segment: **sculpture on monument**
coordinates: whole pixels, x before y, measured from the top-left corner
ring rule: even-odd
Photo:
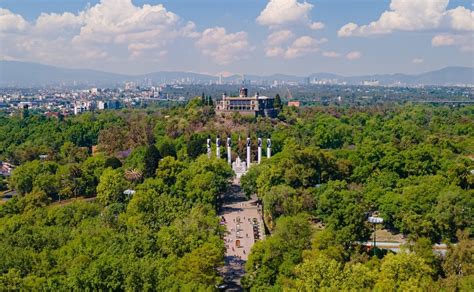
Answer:
[[[245,161],[241,161],[239,156],[238,158],[237,156],[236,162],[235,160],[232,164],[232,168],[236,175],[236,177],[240,179],[242,175],[244,175],[247,171],[247,165]]]

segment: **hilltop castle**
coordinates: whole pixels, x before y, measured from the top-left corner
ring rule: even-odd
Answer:
[[[216,114],[222,114],[227,115],[232,114],[236,112],[244,116],[254,116],[275,117],[278,113],[278,109],[274,108],[274,97],[261,96],[257,93],[253,96],[248,96],[248,88],[241,88],[240,93],[238,97],[233,97],[223,94],[222,99],[216,103]]]

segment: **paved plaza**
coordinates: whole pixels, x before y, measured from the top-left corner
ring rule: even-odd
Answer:
[[[224,239],[226,247],[225,266],[222,270],[223,275],[227,284],[229,284],[229,290],[238,291],[240,287],[240,280],[245,273],[244,266],[253,245],[257,240],[263,239],[264,235],[263,224],[256,198],[247,199],[243,194],[237,180],[235,181],[230,190],[225,196],[223,205],[221,210],[220,215],[227,228],[227,232]]]

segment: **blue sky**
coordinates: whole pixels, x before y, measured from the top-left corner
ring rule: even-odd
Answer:
[[[89,68],[122,73],[141,73],[164,70],[201,72],[215,74],[223,73],[267,74],[280,73],[306,75],[315,72],[328,72],[350,75],[381,73],[417,73],[449,66],[474,66],[474,18],[472,1],[456,0],[248,0],[175,0],[157,1],[103,0],[99,1],[59,0],[0,0],[0,55],[2,59],[29,61],[74,68]]]

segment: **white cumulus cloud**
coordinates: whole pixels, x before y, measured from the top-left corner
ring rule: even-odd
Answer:
[[[179,38],[196,38],[200,34],[196,31],[194,23],[184,21],[176,14],[167,10],[162,4],[152,5],[135,6],[131,0],[102,0],[94,6],[88,6],[77,14],[66,12],[61,14],[51,13],[42,13],[35,21],[27,22],[19,15],[14,14],[5,9],[0,9],[0,55],[22,60],[37,61],[45,63],[76,65],[88,60],[109,58],[119,60],[141,56],[146,56],[151,59],[162,58],[166,53],[168,44]]]
[[[282,46],[267,47],[265,53],[266,51],[266,56],[271,57],[282,57],[286,59],[293,59],[297,58],[313,53],[317,52],[320,50],[319,46],[328,40],[324,38],[320,39],[316,39],[309,36],[303,36],[296,39],[284,49]]]
[[[464,38],[469,35],[472,38],[468,33],[474,31],[474,12],[462,6],[457,7],[453,9],[447,9],[450,0],[391,0],[390,9],[382,13],[378,20],[373,21],[368,24],[361,25],[351,22],[341,27],[338,32],[338,37],[367,36],[381,34],[387,34],[396,31],[416,31],[425,30],[441,32],[445,32],[449,31],[464,35],[460,41],[450,41],[448,36],[440,36],[432,41],[433,46],[439,46],[438,43],[451,42],[451,45],[458,45],[463,50],[468,50],[468,46],[464,43]]]
[[[248,41],[247,33],[242,31],[234,33],[227,33],[225,28],[221,27],[216,27],[214,28],[209,28],[204,31],[199,39],[197,40],[196,45],[204,55],[209,56],[217,63],[221,65],[225,65],[245,58],[249,52],[253,50]]]
[[[378,20],[369,23],[365,25],[359,25],[355,23],[349,23],[340,28],[337,34],[341,37],[360,36],[367,36],[377,34],[386,34],[395,31],[410,31],[436,29],[444,27],[455,30],[459,30],[470,31],[474,30],[474,15],[472,11],[461,6],[447,11],[449,0],[392,0],[390,6],[390,10],[383,12]]]
[[[319,51],[319,45],[327,42],[327,39],[315,39],[311,37],[307,36],[303,36],[296,39],[287,49],[284,54],[285,59],[292,59],[304,56]]]
[[[0,8],[0,32],[3,33],[17,33],[25,30],[28,26],[28,24],[22,16],[12,13],[10,10],[6,9]]]
[[[474,11],[465,8],[465,7],[460,6],[456,8],[448,11],[447,12],[448,19],[452,28],[456,30],[463,31],[474,31]]]
[[[283,48],[279,47],[267,47],[265,53],[267,57],[276,57],[283,56],[285,54],[285,50]]]
[[[85,24],[83,14],[76,15],[72,13],[66,12],[62,14],[50,13],[52,14],[43,13],[38,17],[34,26],[34,34],[40,34],[44,36],[53,37],[57,37],[58,35],[69,34],[74,34],[79,33],[81,26]]]
[[[324,28],[325,26],[325,24],[321,22],[313,22],[309,25],[310,29],[315,30],[319,30]]]
[[[267,42],[266,40],[267,45],[271,46],[275,46],[280,45],[287,42],[291,39],[294,38],[294,33],[289,30],[280,30],[272,33],[267,37]]]
[[[346,54],[346,59],[350,60],[354,60],[359,59],[362,57],[362,53],[358,51],[353,51]]]
[[[305,22],[309,21],[309,14],[313,7],[313,5],[305,1],[303,2],[299,2],[296,0],[270,0],[264,9],[257,18],[257,22],[262,25],[269,26],[273,26],[285,24],[290,23],[301,22]]]
[[[436,47],[441,46],[450,46],[455,44],[455,40],[453,36],[451,35],[443,34],[445,35],[436,35],[432,40],[432,45]]]
[[[408,31],[433,28],[438,26],[441,22],[448,4],[449,0],[392,0],[390,6],[390,10],[382,13],[379,19],[368,24],[360,26],[354,23],[348,23],[339,30],[338,34],[340,37],[357,36],[365,36],[375,34],[380,34],[389,33],[395,30],[403,30]]]
[[[432,46],[436,47],[449,46],[455,46],[459,47],[461,51],[468,52],[474,52],[474,43],[472,35],[467,34],[451,34],[446,33],[442,34],[439,34],[433,37],[431,42]]]

